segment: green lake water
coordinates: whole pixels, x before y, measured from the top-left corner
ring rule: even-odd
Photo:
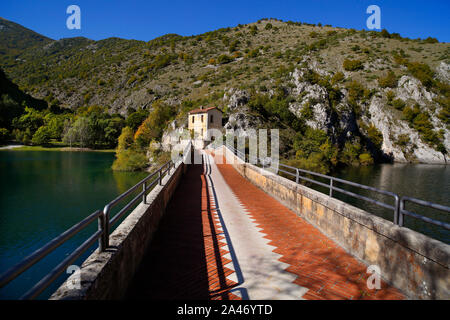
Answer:
[[[402,196],[408,196],[432,202],[443,205],[450,206],[450,165],[444,165],[412,164],[379,164],[379,165],[356,167],[349,167],[333,175],[339,178],[384,190],[390,191]],[[446,243],[450,243],[450,231],[438,226],[433,225],[405,215],[404,226],[432,237]],[[394,214],[392,210],[388,210],[376,205],[363,200],[356,199],[338,192],[334,192],[334,197],[356,206],[371,213],[384,218],[392,222]],[[406,209],[413,212],[438,220],[450,223],[450,214],[445,212],[417,205],[407,202]],[[356,193],[393,205],[394,204],[393,197],[386,196],[369,191],[339,183],[335,183],[334,186]],[[314,189],[324,192],[328,194],[328,190],[319,187]]]
[[[93,212],[104,207],[104,205],[145,177],[146,173],[113,172],[111,168],[115,153],[93,152],[22,151],[0,151],[0,274],[16,263]],[[95,221],[85,230],[71,239],[18,278],[0,290],[0,299],[16,299],[54,267],[69,253],[78,246],[98,228]],[[64,274],[39,298],[47,298],[63,281],[68,275]],[[78,265],[97,247],[95,245],[73,264]]]

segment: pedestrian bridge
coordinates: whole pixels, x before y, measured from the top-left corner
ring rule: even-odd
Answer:
[[[298,183],[298,169],[296,182],[280,176],[266,169],[243,161],[233,150],[223,146],[216,149],[186,150],[183,160],[166,166],[130,191],[143,190],[113,217],[109,217],[110,209],[119,204],[123,197],[119,197],[106,206],[104,212],[95,212],[66,234],[66,238],[86,225],[98,219],[99,231],[86,241],[86,247],[99,239],[99,247],[83,264],[79,272],[69,277],[51,297],[51,299],[245,299],[321,300],[326,299],[450,299],[450,246],[404,227],[398,224],[409,211],[395,207],[396,221],[388,221],[331,197],[331,188],[328,196]],[[2,275],[0,285],[6,283],[34,264],[65,239],[64,236]],[[76,252],[30,290],[24,298],[34,298],[80,254]],[[115,229],[111,230],[132,206],[134,202],[141,202]],[[188,164],[187,157],[202,158],[201,164]]]

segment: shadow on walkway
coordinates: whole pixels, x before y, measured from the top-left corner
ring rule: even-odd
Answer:
[[[233,271],[223,266],[230,261],[222,256],[228,252],[220,248],[224,245],[218,241],[224,237],[216,231],[218,224],[210,204],[208,190],[203,172],[203,164],[190,165],[186,174],[180,182],[169,204],[148,251],[141,264],[131,284],[125,299],[162,299],[166,300],[181,299],[199,299],[203,300],[216,299],[234,299],[239,298],[228,291],[236,285],[225,278]]]

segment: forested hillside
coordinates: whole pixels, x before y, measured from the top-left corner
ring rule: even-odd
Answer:
[[[159,156],[169,149],[166,137],[174,128],[186,126],[186,113],[200,105],[220,107],[224,112],[226,129],[281,128],[281,150],[286,162],[326,173],[341,165],[361,165],[384,161],[444,163],[450,147],[450,96],[449,83],[450,45],[433,39],[406,39],[395,33],[358,30],[272,19],[262,19],[254,23],[221,29],[189,37],[170,34],[147,42],[114,38],[97,41],[81,38],[30,41],[25,39],[34,39],[29,30],[22,30],[24,41],[15,40],[15,47],[9,44],[11,37],[1,37],[0,42],[0,62],[8,77],[25,92],[48,103],[49,108],[67,110],[77,115],[88,110],[102,110],[112,119],[124,121],[114,129],[123,131],[121,150],[133,153],[138,161],[126,169],[146,166],[153,153]],[[1,32],[8,33],[7,25]],[[31,42],[32,46],[22,45]]]

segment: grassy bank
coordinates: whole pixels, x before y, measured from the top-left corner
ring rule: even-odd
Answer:
[[[113,149],[101,149],[103,150],[98,149],[82,148],[72,147],[72,148],[64,146],[65,147],[57,146],[19,146],[21,147],[17,147],[9,149],[5,149],[3,150],[16,151],[72,151],[97,152],[115,152],[115,150]]]

